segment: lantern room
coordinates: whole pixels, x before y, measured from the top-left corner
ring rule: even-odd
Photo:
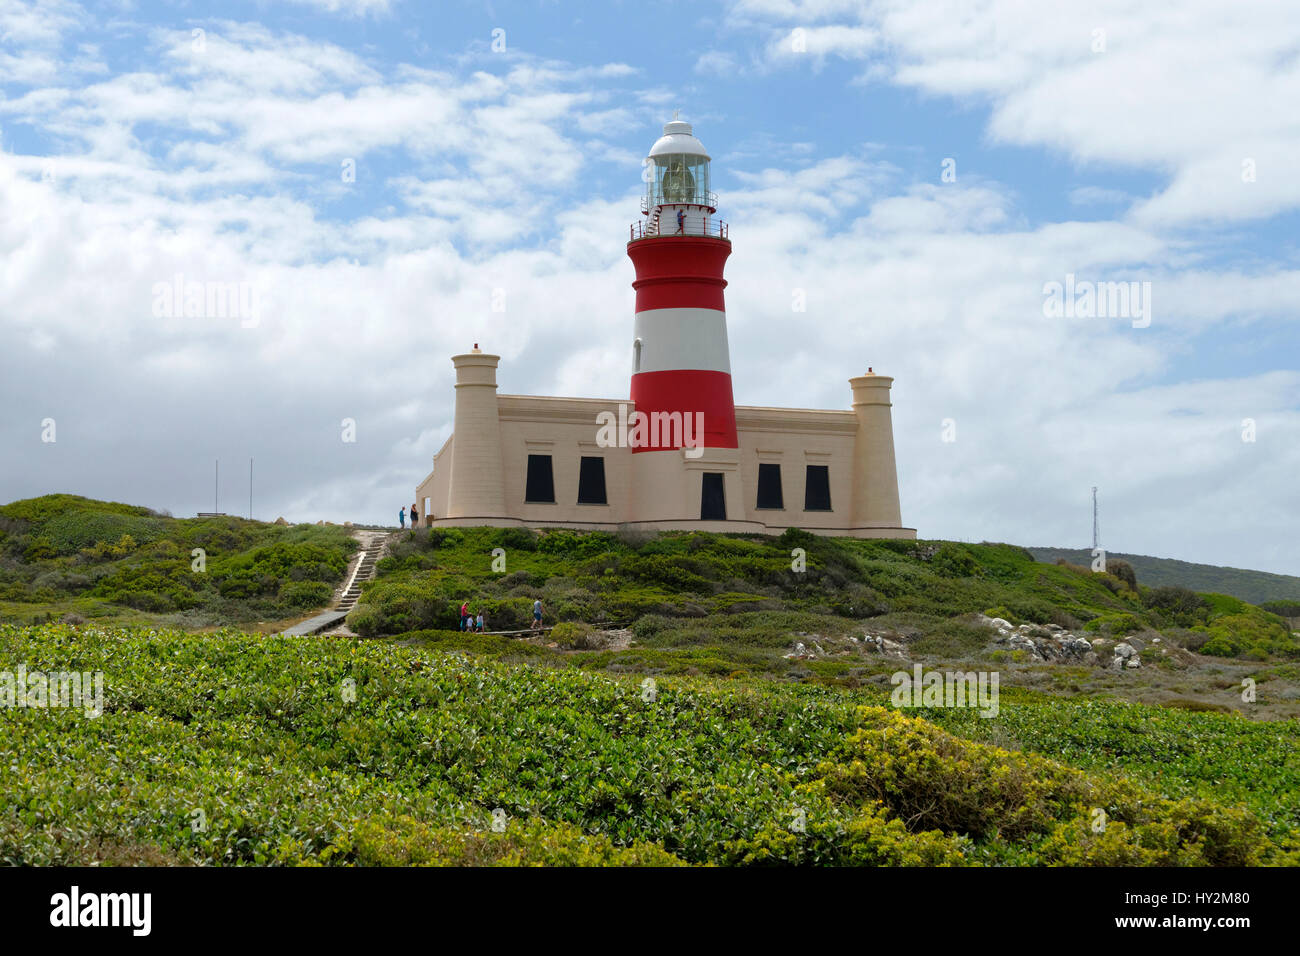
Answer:
[[[691,124],[674,119],[663,127],[663,135],[652,146],[645,162],[647,183],[646,207],[648,212],[657,206],[683,204],[697,204],[716,210],[716,198],[710,191],[709,167],[710,158],[703,144],[693,134]]]

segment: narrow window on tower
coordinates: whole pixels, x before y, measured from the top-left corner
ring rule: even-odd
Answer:
[[[634,373],[639,373],[641,369],[642,341],[640,338],[634,339],[633,353],[634,363]]]
[[[530,454],[528,457],[525,502],[555,503],[552,463],[552,457],[548,455],[538,455]]]
[[[757,509],[784,509],[780,465],[773,463],[760,463],[758,474]]]
[[[577,503],[582,504],[607,505],[604,458],[583,456],[580,461],[580,468],[578,494]]]
[[[829,482],[829,467],[824,465],[808,465],[806,475],[805,498],[804,511],[832,511]]]

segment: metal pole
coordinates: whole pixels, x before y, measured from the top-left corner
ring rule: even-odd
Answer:
[[[251,522],[253,515],[253,507],[252,503],[253,499],[253,458],[250,456],[249,469],[249,519]]]
[[[214,514],[219,513],[219,460],[215,460],[214,483]]]
[[[1097,486],[1091,488],[1093,501],[1093,550],[1099,549],[1099,525],[1097,495]]]

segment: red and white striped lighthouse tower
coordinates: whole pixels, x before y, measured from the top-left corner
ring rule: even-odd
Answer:
[[[717,197],[709,190],[709,156],[689,124],[675,119],[664,126],[664,135],[654,143],[645,162],[647,190],[641,209],[646,219],[633,226],[627,251],[635,267],[636,309],[630,396],[637,412],[650,416],[680,416],[693,422],[702,414],[703,433],[683,442],[683,432],[662,430],[633,452],[661,453],[692,445],[694,449],[737,449],[737,437],[724,300],[724,265],[732,249],[726,224],[714,218]]]

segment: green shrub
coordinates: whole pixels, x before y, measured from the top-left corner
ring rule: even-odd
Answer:
[[[1086,631],[1107,633],[1115,637],[1120,637],[1143,630],[1145,626],[1141,620],[1130,614],[1112,614],[1101,615],[1090,620],[1083,626]]]
[[[1143,596],[1143,604],[1147,607],[1159,611],[1163,617],[1171,623],[1183,627],[1190,627],[1205,622],[1209,609],[1207,601],[1194,592],[1180,586],[1163,586],[1147,590]]]
[[[773,863],[879,865],[1114,863],[1245,866],[1298,861],[1294,735],[1239,718],[1099,701],[1018,703],[1007,693],[996,725],[962,709],[934,709],[933,719],[969,723],[967,733],[1011,733],[1024,744],[1099,764],[1088,773],[1029,752],[1009,751],[955,736],[927,721],[819,689],[664,677],[649,696],[639,676],[615,681],[568,666],[547,650],[493,636],[423,631],[396,642],[247,635],[230,630],[198,634],[166,629],[0,625],[0,646],[12,660],[104,672],[105,712],[95,721],[64,709],[15,708],[0,723],[0,764],[8,772],[0,813],[0,865],[92,865],[135,862],[213,865],[477,863]],[[727,674],[726,648],[699,647],[700,672]],[[548,658],[542,668],[483,659],[514,654]],[[1148,785],[1115,774],[1115,766],[1151,767]],[[204,809],[209,826],[198,833],[188,823],[195,808]],[[495,808],[505,810],[505,833],[490,832]],[[1260,814],[1229,805],[1244,796]],[[1207,796],[1180,792],[1196,782]],[[1094,836],[1098,809],[1108,824]]]
[[[549,633],[552,640],[562,647],[581,650],[594,648],[600,644],[595,638],[595,630],[588,624],[576,622],[561,622],[553,627]]]
[[[476,827],[435,827],[407,816],[387,816],[368,819],[358,823],[350,850],[357,864],[379,866],[650,866],[657,867],[686,865],[682,860],[654,844],[638,842],[626,847],[614,845],[608,837],[588,834],[573,825],[534,818],[517,820],[502,817],[501,832],[493,831],[491,815],[485,815]]]
[[[1122,582],[1131,590],[1136,591],[1138,586],[1135,569],[1130,563],[1121,559],[1108,559],[1106,563],[1106,573]]]
[[[939,573],[951,576],[962,577],[974,575],[978,568],[978,563],[968,550],[961,546],[949,542],[945,542],[939,546],[930,561],[931,566]]]
[[[533,551],[537,550],[538,537],[531,529],[520,527],[497,528],[494,538],[494,546],[504,548],[508,550]]]
[[[333,590],[328,584],[312,581],[300,581],[287,584],[282,586],[279,593],[280,598],[291,607],[302,608],[311,608],[320,607],[328,603],[333,595]]]
[[[464,533],[461,529],[451,528],[431,528],[427,537],[428,544],[434,549],[459,547],[464,541]]]
[[[631,629],[636,638],[643,641],[681,625],[669,617],[657,614],[648,614],[640,617],[632,623]]]

